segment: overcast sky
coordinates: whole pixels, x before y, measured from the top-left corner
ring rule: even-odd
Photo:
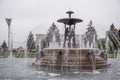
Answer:
[[[109,31],[109,27],[113,22],[116,27],[116,28],[120,28],[120,0],[0,0],[0,46],[4,40],[7,42],[7,37],[8,29],[7,24],[5,20],[5,18],[12,18],[11,28],[12,30],[14,42],[14,47],[24,44],[25,44],[27,36],[31,30],[34,33],[32,34],[41,33],[46,33],[47,31],[47,30],[53,22],[60,28],[58,29],[63,29],[63,25],[59,23],[57,23],[57,19],[63,18],[64,17],[68,17],[65,13],[66,11],[71,10],[75,12],[76,13],[71,16],[79,18],[83,20],[83,22],[76,25],[76,33],[81,34],[83,34],[86,30],[88,24],[90,20],[92,20],[95,28],[96,29],[99,36],[100,37],[105,37],[105,33],[108,29]]]

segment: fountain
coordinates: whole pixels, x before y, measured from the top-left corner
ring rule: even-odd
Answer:
[[[75,25],[78,23],[82,22],[83,20],[76,18],[72,18],[71,15],[75,12],[69,11],[65,12],[69,15],[69,18],[65,18],[61,19],[58,20],[59,23],[63,23],[65,28],[64,38],[63,47],[60,47],[56,46],[56,43],[60,43],[60,36],[59,37],[56,37],[57,33],[56,32],[60,35],[59,32],[58,28],[57,30],[55,25],[53,22],[53,27],[50,28],[48,33],[45,41],[47,45],[43,48],[43,50],[44,56],[40,58],[42,59],[36,61],[34,64],[37,65],[43,66],[49,68],[53,67],[59,69],[77,69],[75,68],[82,69],[97,69],[104,68],[110,65],[107,61],[107,57],[104,57],[107,55],[102,52],[100,54],[100,50],[97,48],[96,47],[96,41],[97,37],[96,32],[94,28],[93,26],[92,28],[92,22],[91,20],[88,26],[90,26],[86,29],[89,30],[85,33],[84,38],[84,47],[78,47],[76,42]],[[51,32],[50,30],[51,28],[52,30]],[[49,42],[46,41],[48,40]],[[39,62],[41,63],[38,63]]]
[[[117,31],[116,30],[114,25],[113,24],[110,26],[110,30],[106,32],[107,36],[108,40],[109,38],[108,42],[111,42],[114,47],[112,48],[116,51],[118,52],[113,52],[119,55],[117,57],[119,56],[120,48],[120,38]],[[108,46],[109,48],[109,45]]]

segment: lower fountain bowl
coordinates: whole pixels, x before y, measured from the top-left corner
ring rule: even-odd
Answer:
[[[76,48],[70,49],[63,48],[55,49],[45,48],[43,52],[44,54],[43,56],[42,54],[42,58],[40,54],[37,60],[35,60],[37,61],[32,64],[37,65],[49,68],[65,69],[67,68],[72,69],[98,69],[105,68],[111,65],[110,64],[110,63],[107,62],[107,55],[100,52],[99,49],[93,48],[95,49],[91,48],[93,49],[89,48],[81,49],[74,49]]]

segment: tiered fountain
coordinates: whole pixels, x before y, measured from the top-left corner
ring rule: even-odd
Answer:
[[[59,30],[57,30],[55,25],[53,23],[53,29],[52,33],[55,33],[47,36],[45,41],[43,41],[44,45],[46,42],[46,47],[44,46],[43,50],[40,55],[42,55],[39,60],[38,58],[34,64],[46,67],[61,69],[79,69],[95,69],[104,68],[110,65],[107,61],[107,55],[103,52],[99,52],[101,51],[97,48],[96,47],[96,41],[97,37],[96,32],[94,28],[93,26],[92,28],[92,22],[91,20],[88,28],[87,27],[88,31],[87,31],[84,36],[79,36],[81,37],[78,43],[76,40],[75,27],[75,25],[78,23],[82,22],[82,20],[77,18],[72,18],[71,15],[75,12],[70,11],[66,12],[69,16],[68,18],[59,19],[58,22],[63,23],[65,25],[64,40],[65,41],[61,42],[63,46],[62,47],[60,46],[59,37],[60,37],[56,32],[60,33],[59,32]],[[56,47],[56,46],[57,42],[59,46]],[[52,38],[52,40],[49,40],[49,38]],[[49,42],[49,43],[47,42],[48,40]],[[52,47],[49,46],[53,45],[52,46]]]

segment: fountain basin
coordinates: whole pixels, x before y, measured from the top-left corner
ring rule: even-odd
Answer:
[[[72,69],[94,69],[92,68],[99,69],[104,68],[109,66],[111,64],[109,63],[108,63],[105,57],[105,54],[104,56],[102,55],[101,54],[99,50],[100,49],[92,48],[67,48],[69,49],[65,48],[45,48],[43,52],[44,54],[44,56],[39,59],[41,60],[38,60],[33,64],[36,65],[52,68],[63,69],[69,68]],[[92,55],[91,53],[92,51]]]

